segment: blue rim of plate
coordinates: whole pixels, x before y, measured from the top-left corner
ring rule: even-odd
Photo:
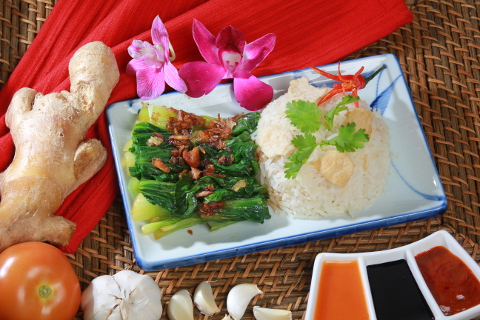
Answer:
[[[153,271],[201,263],[208,261],[238,256],[273,249],[303,244],[309,242],[342,236],[370,230],[392,226],[419,220],[432,218],[440,215],[447,210],[447,199],[440,179],[422,127],[399,62],[396,56],[392,54],[379,55],[342,62],[342,65],[354,62],[356,63],[379,57],[394,61],[401,74],[394,81],[402,81],[408,93],[408,102],[416,119],[416,125],[421,133],[430,161],[427,165],[433,170],[435,181],[440,182],[435,184],[437,188],[437,194],[433,196],[423,195],[426,199],[434,201],[435,205],[422,210],[403,212],[399,214],[346,225],[292,235],[273,239],[269,239],[239,246],[234,246],[205,253],[192,254],[171,259],[167,258],[160,258],[155,261],[146,260],[140,253],[140,244],[133,235],[135,226],[129,215],[130,207],[128,196],[127,182],[121,162],[122,150],[116,150],[115,132],[115,125],[112,121],[111,111],[120,103],[126,103],[130,106],[141,99],[132,99],[111,104],[106,110],[110,136],[113,150],[113,154],[126,216],[127,225],[131,235],[132,244],[136,261],[140,268],[146,271]],[[261,80],[289,75],[290,77],[297,78],[309,69],[301,69],[292,71],[260,77]],[[326,69],[336,67],[336,63],[318,67]],[[177,92],[169,92],[160,97],[182,94]],[[221,83],[217,87],[231,86],[231,83]],[[332,81],[324,80],[322,84],[331,85]],[[397,170],[393,165],[392,170]],[[408,181],[404,181],[408,186]]]

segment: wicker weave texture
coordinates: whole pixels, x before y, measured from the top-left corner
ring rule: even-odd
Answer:
[[[51,11],[57,0],[41,0],[37,1],[29,0],[1,0],[0,13],[0,89],[1,89],[25,52],[33,40]]]
[[[254,298],[251,305],[292,310],[294,319],[303,319],[308,297],[313,261],[319,252],[336,252],[340,253],[378,251],[402,246],[418,240],[440,229],[449,231],[476,261],[480,263],[480,113],[480,0],[417,0],[408,2],[415,18],[414,22],[397,30],[393,34],[346,58],[350,59],[392,52],[397,56],[405,74],[408,85],[447,195],[448,211],[440,217],[351,235],[237,257],[212,261],[195,265],[147,273],[158,282],[164,295],[163,303],[168,303],[171,295],[182,289],[192,292],[202,280],[213,280],[214,295],[223,313],[211,319],[221,319],[226,311],[226,295],[233,285],[245,282],[256,283],[264,293]],[[81,245],[77,253],[69,256],[84,288],[97,276],[116,272],[125,269],[131,269],[143,273],[135,263],[122,203],[120,197]],[[0,80],[0,89],[57,1],[3,0],[0,10],[1,75]],[[252,320],[253,316],[250,308],[243,319]],[[196,312],[196,319],[208,319]],[[168,319],[165,312],[162,319]]]

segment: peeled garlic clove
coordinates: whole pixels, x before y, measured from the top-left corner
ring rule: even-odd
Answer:
[[[189,292],[186,290],[180,290],[172,296],[168,305],[167,310],[167,314],[170,320],[194,320],[193,309],[193,302]]]
[[[253,312],[255,319],[260,320],[292,320],[292,315],[291,311],[285,310],[274,309],[258,307],[259,306],[254,306],[253,308]]]
[[[254,296],[264,293],[255,284],[243,283],[244,284],[239,284],[233,287],[228,294],[227,299],[227,309],[231,317],[235,320],[240,320],[243,316],[245,312],[248,305]]]
[[[196,306],[200,311],[202,313],[208,316],[211,316],[216,313],[220,312],[220,310],[216,304],[213,294],[211,284],[207,281],[202,281],[196,288],[194,295],[194,302]]]
[[[232,320],[232,318],[227,314],[225,314],[224,318],[221,319],[223,320]]]

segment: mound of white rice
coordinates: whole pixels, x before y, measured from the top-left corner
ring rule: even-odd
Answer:
[[[328,150],[337,149],[331,145],[323,148],[317,147],[308,160],[302,167],[294,180],[285,178],[285,164],[296,149],[291,142],[294,137],[302,132],[291,124],[285,113],[287,102],[294,100],[302,100],[316,102],[330,89],[316,87],[309,84],[306,77],[290,82],[289,92],[272,102],[262,111],[257,130],[252,136],[259,146],[260,182],[268,187],[270,198],[269,203],[276,213],[287,213],[297,218],[310,219],[316,219],[340,215],[347,212],[353,216],[355,212],[370,206],[373,202],[384,190],[390,170],[390,139],[388,128],[383,120],[379,111],[373,111],[374,118],[369,142],[365,143],[365,148],[347,153],[353,164],[353,173],[344,187],[339,187],[328,180],[317,167],[320,160]],[[322,127],[316,134],[317,142],[329,139],[344,123],[346,110],[335,116],[333,131],[328,131]],[[320,106],[323,112],[337,105],[341,98],[340,94]],[[360,100],[360,107],[370,110],[369,106],[364,102]],[[353,104],[347,107],[354,108]]]

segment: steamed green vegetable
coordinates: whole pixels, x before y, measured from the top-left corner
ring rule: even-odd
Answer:
[[[257,147],[250,136],[256,129],[260,114],[255,112],[227,119],[217,119],[209,117],[201,117],[185,130],[180,133],[172,123],[189,117],[175,109],[157,106],[150,106],[140,110],[139,119],[132,131],[132,139],[125,146],[128,169],[133,181],[129,185],[129,190],[135,197],[131,212],[132,218],[136,221],[146,221],[141,230],[146,234],[152,234],[158,239],[177,230],[187,228],[197,224],[204,224],[213,231],[236,222],[248,220],[261,223],[270,218],[267,202],[268,194],[265,186],[260,185],[255,177],[259,169],[255,153]],[[208,138],[213,132],[218,133],[217,127],[227,128],[228,136],[218,143]]]

